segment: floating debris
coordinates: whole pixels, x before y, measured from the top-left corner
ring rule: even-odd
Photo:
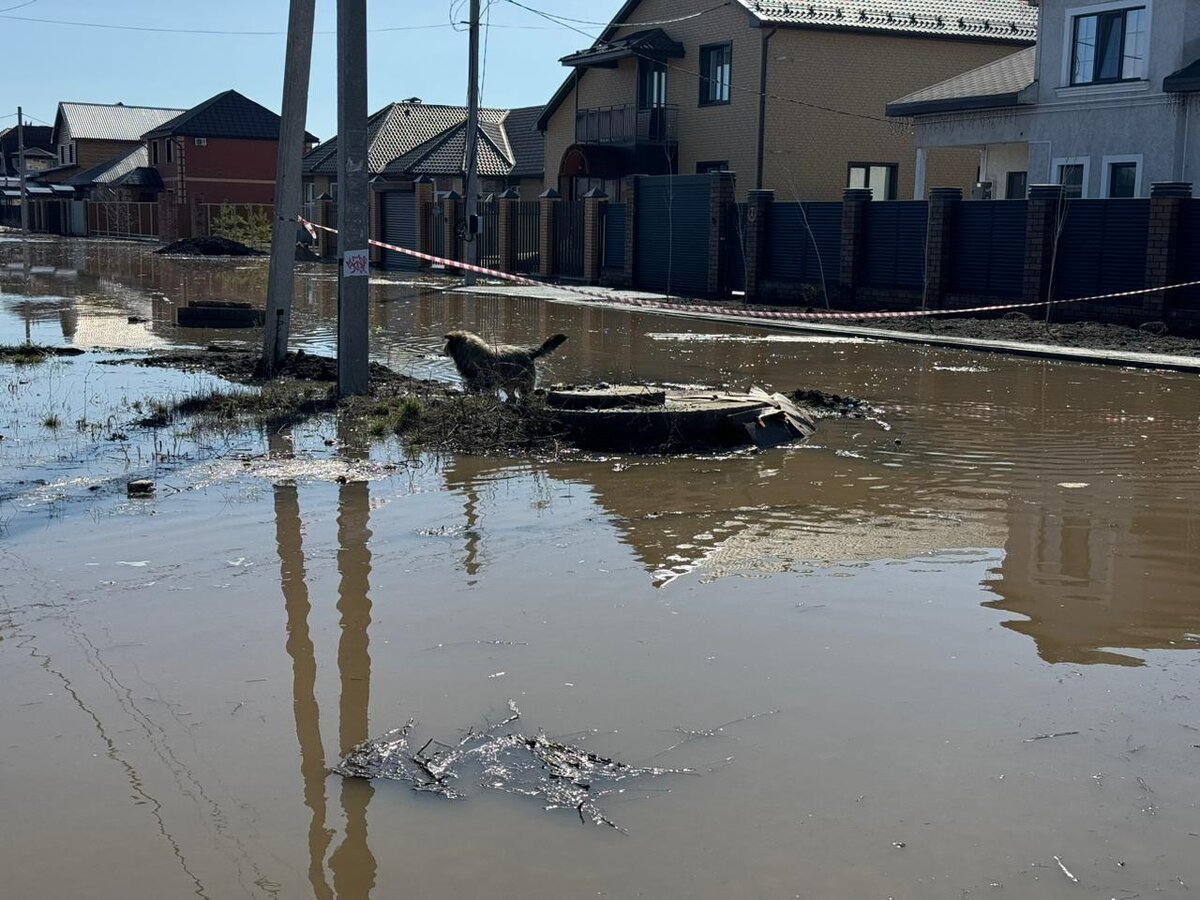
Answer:
[[[595,804],[600,798],[624,790],[614,786],[635,778],[652,778],[670,775],[695,774],[693,769],[637,766],[607,758],[538,732],[534,737],[503,729],[521,718],[516,702],[509,700],[510,716],[479,731],[472,727],[454,746],[429,738],[415,753],[410,739],[417,722],[411,718],[404,726],[355,746],[332,771],[345,777],[370,779],[384,778],[408,783],[414,791],[435,794],[451,800],[467,800],[467,793],[455,785],[463,784],[462,769],[471,762],[478,766],[480,787],[541,800],[546,810],[574,809],[581,822],[607,826],[626,833]]]
[[[1065,876],[1073,883],[1079,883],[1079,879],[1068,869],[1059,857],[1056,854],[1053,858]]]
[[[1066,731],[1064,732],[1050,733],[1038,735],[1025,739],[1024,742],[1032,742],[1066,736],[1079,735],[1080,731]]]

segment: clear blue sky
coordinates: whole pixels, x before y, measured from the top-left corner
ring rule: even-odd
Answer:
[[[0,0],[0,41],[5,76],[0,79],[0,129],[16,121],[6,117],[20,103],[28,114],[52,124],[59,100],[187,108],[230,87],[278,112],[281,97],[284,36],[170,34],[82,27],[20,20],[15,17],[160,28],[248,31],[285,31],[288,0],[207,0],[202,4],[173,0],[43,0],[12,10],[21,0]],[[369,104],[372,111],[393,100],[417,96],[428,102],[465,103],[467,35],[448,26],[451,0],[368,0],[369,29],[422,25],[446,26],[419,30],[376,32],[369,35]],[[544,104],[567,73],[557,59],[590,43],[584,35],[550,23],[504,0],[492,3],[483,103],[499,107]],[[323,139],[336,132],[335,0],[317,0],[317,31],[315,41],[307,128]],[[620,0],[529,0],[527,5],[580,19],[607,21],[621,5]],[[579,25],[580,29],[594,35],[600,27]]]

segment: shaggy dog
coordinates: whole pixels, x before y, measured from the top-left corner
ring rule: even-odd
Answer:
[[[527,397],[533,392],[536,381],[536,359],[551,352],[568,339],[565,335],[557,334],[546,339],[539,347],[530,349],[506,345],[492,345],[471,332],[455,331],[446,335],[443,352],[452,358],[469,392],[490,393],[503,389],[510,399]]]

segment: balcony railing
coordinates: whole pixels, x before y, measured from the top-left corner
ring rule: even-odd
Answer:
[[[632,145],[639,144],[677,144],[677,118],[678,108],[674,106],[662,106],[646,109],[631,105],[590,108],[577,110],[575,125],[575,143]]]

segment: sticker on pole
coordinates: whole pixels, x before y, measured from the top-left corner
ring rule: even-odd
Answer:
[[[367,277],[369,270],[369,250],[347,250],[343,255],[343,275],[347,277]]]

